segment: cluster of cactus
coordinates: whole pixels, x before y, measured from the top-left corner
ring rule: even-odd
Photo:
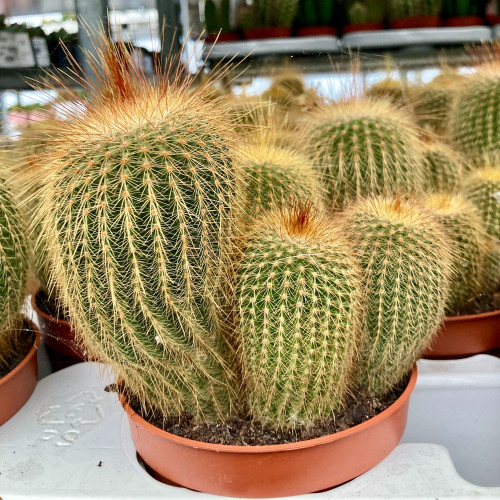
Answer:
[[[26,293],[26,287],[28,260],[26,233],[22,223],[22,217],[11,190],[4,179],[0,179],[0,373],[5,373],[15,357],[20,355],[25,337],[25,332],[22,328],[22,319],[20,313]]]
[[[311,157],[317,163],[331,202],[335,205],[342,205],[361,196],[376,195],[386,195],[422,192],[426,181],[420,140],[414,125],[406,117],[404,113],[385,101],[366,101],[353,101],[328,107],[319,111],[313,118],[313,124],[309,139]]]
[[[443,0],[390,0],[389,5],[389,16],[391,20],[401,19],[405,18],[425,16],[439,16],[441,13],[443,4]]]
[[[361,349],[360,380],[369,390],[376,393],[388,392],[405,377],[409,368],[420,356],[422,352],[431,341],[441,322],[448,298],[448,288],[452,266],[449,239],[438,223],[428,212],[413,204],[393,198],[376,197],[356,202],[346,209],[344,214],[354,246],[359,251],[368,301],[366,308],[366,338]]]
[[[430,191],[439,192],[452,191],[457,188],[463,175],[467,168],[462,158],[451,148],[444,143],[437,141],[432,141],[424,146],[424,154],[426,169],[426,186]]]
[[[362,334],[362,274],[345,236],[345,229],[311,212],[310,207],[300,206],[270,214],[256,225],[254,231],[247,239],[246,250],[239,268],[237,293],[241,335],[241,357],[248,401],[252,414],[261,421],[279,428],[308,424],[328,417],[343,405],[357,364],[358,343]]]
[[[215,0],[206,0],[204,12],[205,18],[205,25],[207,33],[211,34],[215,34],[220,31],[226,33],[231,30],[230,15],[230,0],[220,0],[218,5]]]
[[[302,26],[312,27],[317,26],[329,26],[333,21],[336,8],[336,0],[299,0],[298,14],[297,18]]]
[[[500,122],[498,118],[500,114],[500,73],[496,67],[483,67],[472,75],[468,76],[451,106],[448,125],[448,133],[456,149],[473,162],[481,162],[485,155],[498,155],[500,140]]]
[[[378,0],[355,0],[350,2],[347,8],[347,15],[350,25],[356,25],[370,23],[381,23],[384,19],[384,11],[383,4]]]

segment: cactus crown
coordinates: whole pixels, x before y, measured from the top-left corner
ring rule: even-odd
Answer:
[[[255,419],[281,428],[308,425],[328,417],[343,404],[351,381],[357,358],[357,345],[362,334],[361,273],[344,235],[346,230],[310,210],[310,206],[300,206],[271,213],[258,223],[249,237],[239,269],[237,291],[242,345],[240,353],[250,409]]]
[[[309,145],[310,156],[319,166],[321,175],[327,187],[331,202],[337,206],[362,196],[421,192],[424,188],[425,180],[423,169],[422,147],[414,124],[407,119],[404,113],[386,101],[375,101],[364,100],[349,102],[328,107],[311,116],[312,126]]]
[[[97,89],[89,88],[90,97],[86,103],[86,113],[60,125],[52,147],[44,156],[40,190],[41,202],[35,222],[41,224],[53,268],[53,277],[59,285],[77,333],[92,356],[107,362],[122,379],[125,387],[149,408],[170,416],[186,410],[199,419],[213,420],[230,412],[237,403],[230,356],[222,335],[218,311],[225,306],[222,296],[222,270],[230,252],[237,205],[235,194],[238,172],[232,161],[233,142],[226,113],[207,102],[204,86],[187,93],[190,83],[167,69],[154,80],[147,80],[127,52],[102,39],[102,77],[96,69]]]
[[[361,200],[349,206],[344,215],[350,236],[359,252],[367,289],[366,323],[367,327],[367,336],[362,348],[362,359],[359,375],[361,381],[370,391],[380,394],[389,391],[407,375],[414,363],[431,340],[442,320],[447,299],[448,285],[451,269],[449,241],[438,223],[422,208],[410,202],[380,197]]]

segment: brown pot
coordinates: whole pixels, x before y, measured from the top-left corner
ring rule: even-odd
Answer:
[[[23,319],[35,333],[35,340],[33,345],[23,360],[10,372],[0,379],[0,427],[18,412],[27,401],[33,392],[36,386],[38,375],[37,350],[40,343],[40,332],[34,323],[25,318]]]
[[[384,30],[384,24],[381,22],[377,23],[369,23],[355,24],[347,25],[343,27],[343,33],[345,34],[353,32],[362,31],[373,31]]]
[[[166,483],[180,485],[193,490],[224,496],[255,498],[279,497],[316,492],[336,486],[352,479],[374,467],[394,449],[400,440],[406,425],[409,400],[417,379],[416,365],[412,371],[408,386],[400,397],[388,408],[376,416],[358,425],[335,434],[296,443],[264,446],[236,446],[211,444],[179,437],[162,430],[145,421],[129,406],[124,397],[119,397],[128,416],[132,439],[138,453],[150,468],[156,472],[155,476]]]
[[[483,18],[476,16],[461,16],[457,17],[451,17],[444,20],[444,27],[454,27],[475,26],[480,26],[484,24]]]
[[[441,26],[441,21],[439,17],[433,16],[419,16],[417,17],[413,17],[397,19],[390,22],[390,27],[393,29],[402,29],[425,28],[432,28]]]
[[[56,318],[47,314],[38,306],[37,301],[38,293],[31,296],[31,304],[37,315],[40,328],[43,338],[44,344],[60,355],[79,360],[87,360],[84,349],[76,342],[74,333],[68,321]]]
[[[210,44],[222,42],[225,42],[236,41],[240,40],[240,36],[238,32],[232,32],[222,33],[218,34],[211,34],[209,35],[204,39],[205,43]]]
[[[245,39],[255,39],[278,38],[285,38],[291,36],[291,27],[267,27],[265,28],[255,28],[248,30],[244,30],[244,35]]]
[[[446,318],[442,328],[429,348],[424,352],[423,356],[430,358],[449,358],[467,356],[490,351],[494,349],[500,348],[500,310],[486,313],[452,317]]]
[[[321,36],[337,36],[337,31],[335,27],[329,26],[315,26],[311,27],[307,27],[299,28],[296,33],[298,37]]]

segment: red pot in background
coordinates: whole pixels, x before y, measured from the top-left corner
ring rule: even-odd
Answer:
[[[435,16],[420,16],[418,17],[413,17],[397,19],[390,22],[391,29],[402,29],[425,28],[432,28],[441,26],[441,21],[439,17]]]
[[[245,30],[244,35],[245,39],[249,40],[252,39],[278,38],[285,38],[291,36],[291,28],[287,27],[266,27],[264,28],[254,28],[249,30]]]
[[[37,350],[39,346],[41,337],[38,329],[34,323],[25,318],[23,319],[35,333],[35,337],[33,345],[23,360],[11,371],[6,375],[0,379],[0,427],[19,411],[28,400],[36,387],[38,375]]]
[[[337,36],[337,29],[331,26],[315,26],[313,27],[307,27],[299,28],[296,33],[297,37],[320,36]]]
[[[215,34],[211,34],[205,37],[204,41],[208,44],[223,42],[237,41],[241,39],[241,38],[238,32],[234,32],[224,33],[221,32],[219,35]]]
[[[343,29],[344,34],[352,32],[363,31],[373,31],[384,30],[384,24],[381,22],[377,23],[367,23],[348,25],[344,26]]]
[[[462,16],[458,17],[452,17],[445,19],[443,23],[445,27],[457,27],[476,26],[480,26],[484,24],[484,20],[480,17],[476,16]]]

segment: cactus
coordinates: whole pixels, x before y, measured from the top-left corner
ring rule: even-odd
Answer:
[[[227,33],[231,31],[230,14],[230,0],[221,0],[220,9],[220,17],[221,29],[223,33]]]
[[[391,20],[407,18],[412,17],[431,16],[435,17],[440,15],[443,4],[443,0],[391,0],[389,4],[389,15]]]
[[[486,229],[487,233],[495,239],[500,239],[500,204],[498,200],[494,195],[500,192],[500,168],[490,165],[485,168],[471,172],[470,175],[464,178],[461,184],[461,191],[474,205],[478,210]]]
[[[472,161],[481,162],[485,154],[498,155],[500,148],[500,128],[499,124],[500,108],[500,72],[493,66],[480,68],[475,74],[468,76],[461,91],[454,100],[451,107],[448,128],[448,133],[456,149],[461,152],[464,156]]]
[[[219,32],[220,24],[218,14],[217,7],[214,0],[205,0],[205,24],[207,33],[212,34]]]
[[[351,2],[347,9],[347,15],[349,20],[349,24],[354,25],[369,23],[379,23],[383,22],[384,16],[384,12],[383,5],[377,0],[358,0]]]
[[[455,151],[445,144],[437,141],[434,141],[424,147],[424,151],[426,170],[427,188],[432,191],[452,191],[458,187],[461,177],[466,168],[465,164],[462,159]]]
[[[381,100],[381,99],[389,101],[394,104],[400,106],[407,104],[407,90],[401,82],[392,78],[385,78],[385,79],[372,85],[365,93],[366,97],[373,100]]]
[[[401,111],[386,102],[353,101],[323,109],[312,116],[312,129],[309,142],[310,156],[319,166],[322,177],[327,187],[331,202],[335,205],[340,205],[361,196],[384,194],[389,195],[393,194],[422,192],[425,182],[421,144],[414,126]]]
[[[245,213],[249,217],[259,216],[265,211],[275,207],[285,206],[291,198],[298,200],[317,200],[320,196],[321,190],[317,175],[308,158],[303,156],[299,153],[280,147],[273,146],[270,142],[263,141],[256,145],[247,147],[246,160],[242,168],[246,204]]]
[[[378,394],[386,393],[403,380],[423,350],[431,341],[443,318],[451,272],[450,242],[438,223],[423,209],[409,202],[379,197],[359,201],[347,208],[344,214],[351,239],[359,252],[366,285],[367,303],[366,310],[367,335],[361,351],[362,359],[359,372],[360,381],[369,391]]]
[[[189,83],[178,74],[160,73],[169,76],[149,80],[143,76],[126,49],[119,51],[102,34],[97,82],[86,102],[86,114],[61,124],[50,148],[40,160],[48,167],[41,177],[40,197],[42,201],[34,222],[41,224],[53,268],[53,278],[59,284],[77,335],[93,358],[106,362],[121,379],[126,393],[137,396],[143,407],[167,416],[190,412],[197,420],[216,421],[236,410],[239,403],[230,354],[224,335],[220,311],[226,307],[223,297],[223,270],[231,250],[233,229],[236,219],[236,169],[232,162],[233,141],[226,112],[207,102],[204,85],[189,92]]]
[[[362,339],[362,301],[361,272],[345,235],[345,229],[313,212],[305,205],[269,214],[265,219],[256,223],[252,233],[248,236],[244,253],[238,272],[237,293],[242,344],[241,357],[248,401],[252,415],[257,420],[279,428],[307,425],[326,418],[343,405],[357,361],[357,345]]]
[[[318,25],[324,25],[328,26],[332,24],[336,8],[336,0],[315,0],[316,10],[318,18]]]
[[[26,293],[26,286],[28,259],[26,240],[26,235],[22,222],[22,217],[10,189],[4,179],[0,179],[0,374],[7,372],[14,356],[19,355],[25,336],[25,331],[21,328],[22,322],[20,312]]]
[[[482,291],[483,281],[483,271],[485,264],[487,238],[479,214],[472,203],[460,195],[453,196],[437,193],[425,200],[425,205],[437,220],[447,232],[452,241],[455,254],[454,271],[450,284],[450,293],[447,308],[447,313],[453,315],[462,308],[468,301],[476,296]]]

